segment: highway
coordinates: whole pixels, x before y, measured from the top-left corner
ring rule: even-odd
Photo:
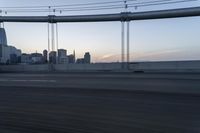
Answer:
[[[183,73],[162,73],[158,74],[154,73],[105,73],[100,73],[20,73],[0,73],[0,132],[5,133],[172,133],[200,133],[200,74],[194,73],[189,74]]]

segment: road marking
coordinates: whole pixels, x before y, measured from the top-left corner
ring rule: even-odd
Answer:
[[[55,80],[23,80],[25,79],[19,80],[5,79],[0,79],[0,82],[49,82],[54,83],[57,81]]]

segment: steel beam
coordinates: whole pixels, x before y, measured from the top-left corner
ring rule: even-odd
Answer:
[[[124,57],[125,53],[124,49],[125,51],[125,45],[124,47],[125,43],[125,23],[123,20],[121,23],[121,66],[122,64],[121,68],[124,69],[125,67],[124,68],[125,63],[124,65],[125,61],[125,55]]]
[[[174,9],[168,10],[151,11],[145,12],[138,12],[134,13],[128,12],[124,12],[116,14],[107,14],[89,15],[85,15],[65,16],[57,16],[53,15],[45,16],[0,16],[0,22],[47,22],[51,23],[70,22],[93,22],[112,21],[125,21],[138,20],[157,19],[170,18],[185,17],[200,16],[200,7],[193,7],[191,8]]]

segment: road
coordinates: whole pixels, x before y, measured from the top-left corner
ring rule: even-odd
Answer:
[[[200,74],[186,74],[182,73],[178,74],[161,74],[107,73],[68,73],[34,74],[0,73],[0,132],[5,133],[167,133],[171,132],[180,133],[196,133],[200,132]]]

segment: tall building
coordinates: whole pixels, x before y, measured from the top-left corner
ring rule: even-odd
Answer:
[[[86,52],[84,56],[84,63],[89,64],[91,63],[91,57],[89,52]]]
[[[8,46],[7,45],[7,40],[6,33],[4,28],[0,28],[0,45]]]
[[[74,58],[74,63],[76,60],[75,49],[73,52]]]
[[[68,62],[67,54],[67,50],[63,49],[58,49],[58,63],[61,64],[67,64]]]
[[[66,56],[68,57],[68,61],[70,64],[74,64],[75,62],[75,58],[73,54]]]
[[[17,49],[16,48],[12,46],[8,46],[7,44],[7,40],[6,33],[4,28],[0,28],[0,63],[3,64],[9,64],[18,63],[19,61],[19,59],[21,55],[21,50]]]
[[[49,54],[49,62],[52,64],[56,64],[56,57],[57,59],[56,53],[57,55],[56,51],[51,51]]]
[[[43,50],[43,62],[46,63],[48,62],[47,58],[48,52],[47,50]]]
[[[58,49],[58,57],[65,57],[67,54],[67,50],[63,49]]]

